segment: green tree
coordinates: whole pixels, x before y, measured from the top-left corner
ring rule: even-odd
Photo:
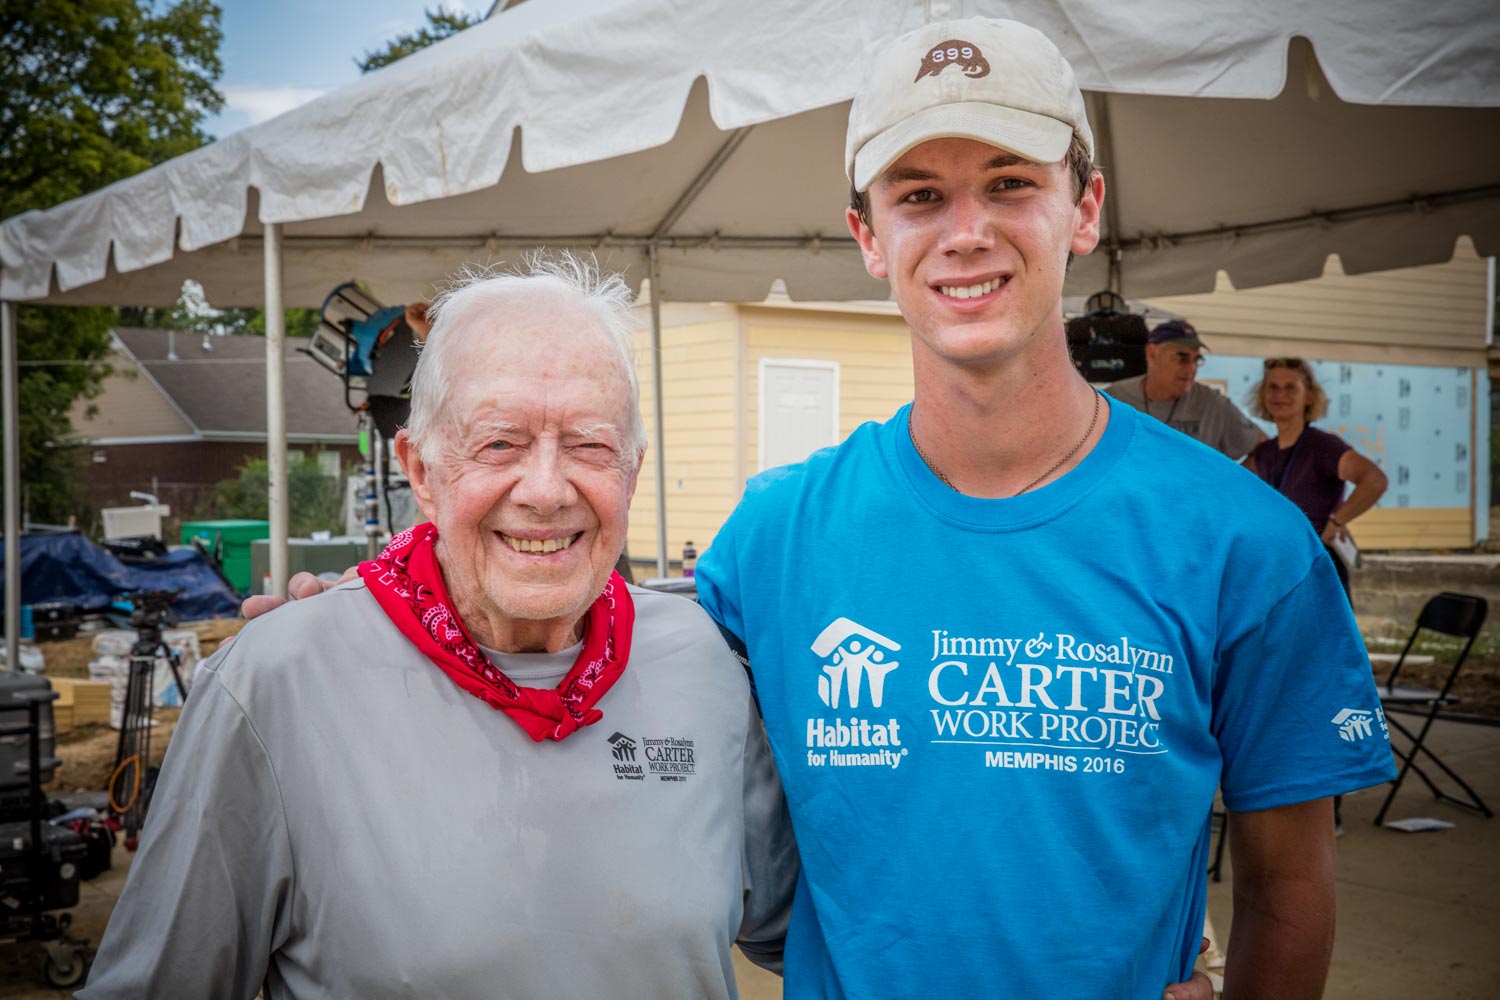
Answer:
[[[367,73],[386,66],[474,25],[483,20],[482,16],[448,11],[439,8],[424,10],[427,24],[415,32],[399,35],[380,50],[375,52],[366,51],[363,58],[354,60],[362,72]]]
[[[327,475],[315,455],[289,460],[287,484],[288,494],[289,536],[304,537],[317,530],[330,530],[340,534],[343,529],[343,477]],[[206,510],[215,518],[267,519],[269,490],[268,463],[265,459],[251,459],[242,466],[237,477],[216,483],[213,497]]]
[[[79,450],[61,444],[71,431],[69,413],[76,400],[96,397],[108,368],[98,363],[108,354],[109,332],[114,320],[113,310],[94,308],[18,308],[18,362],[19,462],[27,512],[37,521],[59,523],[76,513],[74,485],[78,478]]]
[[[100,188],[205,143],[201,121],[223,105],[214,85],[220,74],[220,8],[209,0],[180,0],[161,9],[149,0],[0,0],[0,219],[51,206]],[[58,443],[70,432],[68,413],[75,400],[95,395],[108,369],[100,363],[107,353],[108,331],[117,316],[112,309],[22,307],[18,310],[20,374],[19,395],[22,476],[29,488],[30,513],[39,520],[62,520],[73,510],[73,455]]]

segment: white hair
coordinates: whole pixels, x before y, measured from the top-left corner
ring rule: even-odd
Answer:
[[[432,327],[421,349],[411,383],[410,415],[406,425],[410,437],[425,461],[433,461],[448,382],[447,359],[457,331],[467,328],[478,314],[503,317],[520,300],[542,294],[560,302],[572,304],[593,315],[609,348],[615,351],[629,384],[630,422],[627,439],[636,467],[646,446],[647,436],[639,405],[639,386],[634,357],[635,315],[631,290],[619,274],[601,271],[596,261],[564,250],[546,255],[539,251],[526,254],[518,268],[504,271],[468,264],[439,294],[427,311]],[[480,329],[503,332],[504,324],[488,323]]]

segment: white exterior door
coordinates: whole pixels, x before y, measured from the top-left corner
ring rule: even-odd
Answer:
[[[758,445],[760,470],[800,461],[819,449],[837,444],[839,440],[838,416],[839,412],[838,389],[839,367],[837,362],[784,359],[761,359],[759,366],[759,428]]]

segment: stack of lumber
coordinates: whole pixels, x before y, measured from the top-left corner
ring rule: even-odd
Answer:
[[[53,707],[56,730],[61,732],[92,723],[106,725],[110,723],[111,684],[107,682],[60,678],[49,678],[52,688],[58,692],[59,696]]]

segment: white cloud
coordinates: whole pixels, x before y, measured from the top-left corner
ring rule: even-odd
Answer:
[[[370,44],[377,47],[399,35],[413,33],[418,30],[425,24],[425,20],[418,20],[407,17],[386,19],[370,28],[367,35],[372,40]]]
[[[247,116],[251,124],[258,124],[323,95],[326,91],[322,89],[288,86],[266,87],[250,85],[227,85],[222,87],[226,110],[240,112]]]

